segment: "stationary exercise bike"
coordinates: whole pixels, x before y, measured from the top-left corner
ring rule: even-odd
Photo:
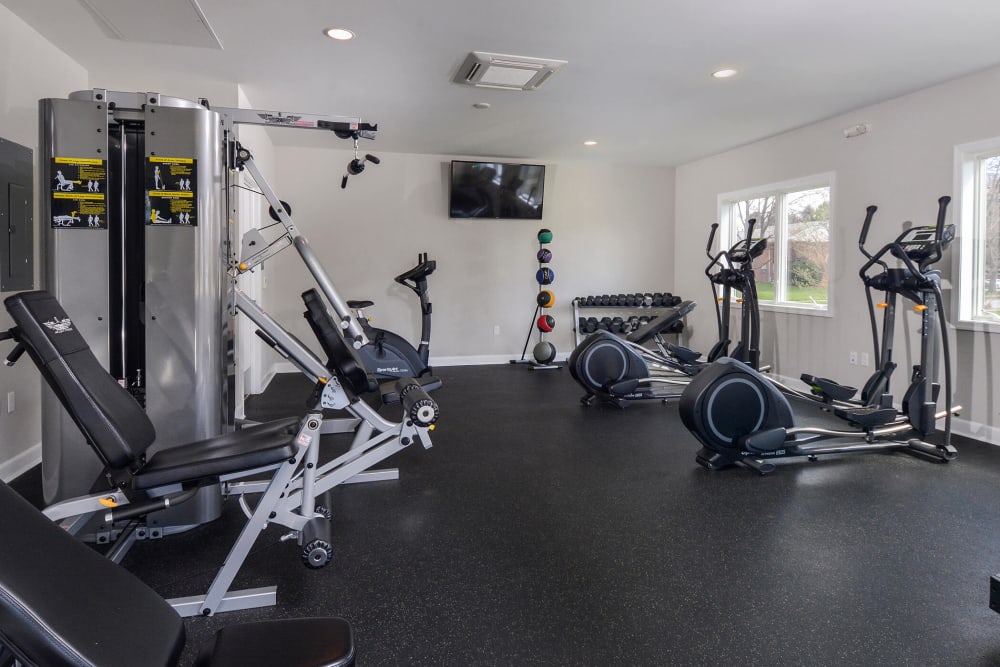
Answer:
[[[805,397],[798,392],[784,393],[778,385],[745,364],[729,358],[721,358],[696,376],[683,392],[679,404],[681,420],[703,445],[695,460],[712,471],[741,463],[764,475],[775,470],[771,459],[803,456],[813,459],[820,454],[851,453],[897,450],[944,462],[954,459],[958,452],[951,444],[951,416],[962,408],[952,405],[950,350],[942,302],[940,270],[931,269],[954,238],[955,225],[944,225],[949,197],[940,197],[936,226],[911,227],[872,255],[865,249],[865,242],[876,207],[868,207],[858,246],[868,259],[859,273],[866,287],[879,368],[867,384],[861,401],[852,400],[856,390],[825,379],[806,376],[813,394]],[[889,375],[894,367],[890,358],[896,303],[900,296],[912,302],[920,316],[920,363],[913,367],[910,384],[897,411],[889,391]],[[797,425],[788,397],[804,399],[847,423],[842,429]],[[937,340],[940,335],[945,379],[945,410],[937,412]],[[872,291],[884,291],[882,341],[878,336]],[[942,417],[945,421],[942,444],[927,442]],[[847,444],[823,444],[820,440],[854,438]],[[897,259],[903,266],[890,269],[886,260]]]
[[[408,341],[393,332],[371,326],[362,309],[374,306],[371,300],[350,300],[346,302],[349,308],[353,309],[368,341],[357,350],[368,371],[381,381],[407,377],[419,377],[432,374],[432,369],[428,366],[432,308],[428,295],[427,277],[436,270],[436,260],[428,260],[427,253],[419,253],[417,265],[394,278],[396,282],[412,290],[419,298],[421,310],[421,333],[419,346],[415,349]]]
[[[700,359],[701,353],[664,341],[663,334],[695,308],[695,301],[685,301],[667,316],[657,318],[622,338],[605,331],[596,332],[581,342],[569,357],[568,364],[572,377],[588,392],[579,400],[586,405],[591,405],[597,398],[622,408],[630,400],[675,400],[691,378],[716,359],[727,354],[732,341],[729,334],[731,305],[735,293],[740,292],[742,304],[741,337],[733,353],[734,357],[756,366],[759,360],[759,313],[752,263],[766,248],[766,238],[753,243],[752,236],[755,220],[748,221],[746,238],[713,255],[711,251],[718,225],[713,223],[706,250],[710,262],[704,271],[712,284],[719,332],[719,337],[705,361]],[[722,296],[717,298],[716,286],[722,286]]]

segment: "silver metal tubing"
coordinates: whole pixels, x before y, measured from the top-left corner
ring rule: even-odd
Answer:
[[[793,427],[786,430],[787,435],[794,436],[800,434],[807,434],[822,435],[834,437],[853,437],[866,435],[864,431],[850,430],[841,430],[805,426],[801,427]],[[870,434],[874,438],[879,438],[912,430],[914,426],[906,421],[881,428],[873,429]],[[942,419],[948,415],[949,411],[941,411],[935,414],[935,419]],[[961,410],[961,406],[954,406],[951,412],[955,415]]]
[[[237,288],[234,295],[236,307],[273,340],[277,343],[288,356],[289,360],[293,363],[308,377],[314,382],[321,377],[326,378],[331,374],[324,364],[316,357],[314,353],[293,337],[241,290]]]
[[[266,180],[256,166],[252,157],[243,161],[243,166],[247,169],[291,238],[300,256],[344,326],[346,332],[345,336],[358,347],[368,342],[361,326],[338,292],[329,276],[317,258],[307,240],[296,228],[291,218]]]

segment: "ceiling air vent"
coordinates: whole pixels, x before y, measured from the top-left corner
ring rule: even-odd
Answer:
[[[478,87],[511,90],[534,90],[540,87],[560,68],[568,61],[476,52],[471,52],[459,68],[453,80],[456,83]]]

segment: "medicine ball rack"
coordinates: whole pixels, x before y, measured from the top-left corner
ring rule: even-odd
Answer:
[[[681,298],[668,293],[654,293],[647,292],[641,293],[597,296],[591,297],[576,297],[571,301],[574,323],[574,346],[578,344],[594,331],[584,331],[585,317],[581,316],[581,311],[593,311],[598,310],[623,314],[628,313],[630,317],[617,316],[611,319],[612,324],[606,329],[618,335],[625,335],[637,326],[628,324],[632,317],[646,317],[648,321],[659,315],[671,312],[682,302]],[[683,328],[679,331],[671,331],[665,332],[677,335],[680,344]],[[616,319],[621,327],[617,332],[613,329]],[[606,328],[598,324],[598,331]]]

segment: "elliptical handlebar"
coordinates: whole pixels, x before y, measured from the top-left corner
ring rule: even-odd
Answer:
[[[935,231],[935,247],[932,255],[923,261],[921,265],[928,265],[933,264],[940,260],[942,256],[943,235],[944,233],[947,208],[951,200],[950,196],[946,195],[938,198],[938,205],[939,205]]]
[[[951,196],[941,196],[938,201],[939,207],[932,244],[932,250],[925,255],[919,255],[916,263],[904,247],[904,243],[910,244],[906,237],[915,230],[928,229],[927,227],[913,229],[906,231],[894,240],[881,248],[873,255],[869,254],[863,246],[875,207],[870,205],[859,244],[862,248],[862,252],[870,259],[863,266],[859,272],[860,277],[865,281],[869,268],[878,263],[884,270],[888,270],[888,265],[881,259],[888,253],[904,263],[907,270],[914,276],[923,275],[929,267],[941,259],[944,242],[945,222],[947,207],[951,200]]]
[[[710,234],[709,242],[706,248],[706,254],[711,261],[705,270],[706,277],[713,278],[712,270],[717,264],[721,270],[735,268],[736,264],[744,265],[752,261],[759,253],[755,254],[751,251],[752,237],[753,231],[757,222],[757,218],[751,218],[747,221],[746,236],[728,249],[721,249],[713,256],[710,251],[719,223],[713,223]],[[733,254],[737,254],[738,261],[734,261]],[[719,260],[725,258],[725,264]]]
[[[719,223],[712,223],[711,228],[710,235],[706,247],[706,255],[711,259],[713,259],[711,252],[715,236],[719,226]]]
[[[866,216],[862,228],[858,243],[860,251],[871,260],[872,255],[866,250],[865,245],[870,228],[874,215],[877,210],[877,206],[873,205],[869,205],[866,209]]]

